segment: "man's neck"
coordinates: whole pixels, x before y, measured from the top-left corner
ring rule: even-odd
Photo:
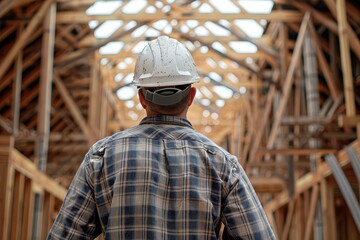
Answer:
[[[187,119],[187,111],[184,111],[180,113],[176,114],[169,114],[156,112],[147,110],[147,112],[146,110],[147,116],[158,116],[165,115],[178,117]]]

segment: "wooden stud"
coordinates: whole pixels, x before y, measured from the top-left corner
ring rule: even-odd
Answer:
[[[21,238],[24,239],[29,239],[31,238],[32,230],[33,214],[34,210],[33,208],[34,204],[34,195],[32,189],[32,180],[27,177],[25,177],[24,190],[24,199],[27,201],[24,201],[23,208],[23,217],[21,223],[22,223],[21,228]]]
[[[99,87],[100,89],[100,80],[99,73],[100,75],[99,66],[99,61],[96,60],[98,59],[94,53],[94,59],[92,65],[90,88],[89,107],[88,121],[89,125],[94,131],[96,137],[99,137],[99,123],[100,117],[99,115],[100,107],[99,103],[98,98],[100,92]]]
[[[319,189],[318,183],[317,185],[316,183],[312,189],[311,199],[309,213],[306,223],[305,234],[304,240],[310,240],[313,226],[313,222],[315,218],[315,214],[318,201]]]
[[[52,85],[54,52],[55,36],[56,3],[55,5],[54,3],[49,6],[49,9],[45,17],[44,22],[44,31],[42,43],[42,47],[41,68],[38,105],[37,132],[38,135],[36,153],[36,158],[39,164],[39,170],[45,171],[46,167],[48,150],[48,140],[50,133],[51,100]]]
[[[52,215],[54,210],[55,204],[55,200],[54,196],[47,192],[45,192],[44,195],[44,205],[43,218],[42,216],[43,221],[42,234],[42,239],[46,239],[48,233],[52,225],[53,220],[52,219]]]
[[[286,217],[285,226],[282,233],[281,238],[281,240],[285,240],[288,239],[290,228],[292,223],[294,210],[295,206],[295,199],[292,199],[288,205],[288,212]]]
[[[13,83],[13,102],[12,106],[13,118],[13,123],[12,132],[13,136],[17,136],[19,132],[19,125],[20,111],[21,91],[21,86],[22,78],[23,66],[22,68],[23,62],[23,56],[22,51],[20,51],[17,57],[16,64],[15,63],[16,75],[15,80]],[[22,32],[22,27],[20,27],[19,32],[20,36]]]
[[[11,221],[11,225],[10,238],[13,239],[19,239],[21,231],[21,221],[23,213],[22,208],[22,207],[24,200],[24,175],[20,174],[19,172],[15,171],[14,178],[14,185],[12,202]]]
[[[355,107],[355,103],[353,83],[352,70],[350,54],[348,35],[347,29],[348,27],[346,17],[345,3],[344,0],[336,0],[338,25],[338,29],[340,44],[341,63],[343,71],[344,93],[345,97],[346,113],[347,116],[353,116],[356,114]]]
[[[12,165],[12,160],[11,151],[13,147],[14,143],[13,138],[9,136],[1,135],[0,138],[0,179],[1,177],[0,186],[0,212],[4,213],[0,215],[0,235],[2,239],[9,239],[9,232],[11,217],[12,199],[14,172]]]
[[[295,234],[295,240],[303,240],[304,236],[303,237],[304,231],[304,226],[305,222],[304,213],[306,210],[306,208],[304,208],[304,203],[302,195],[299,195],[297,198],[295,209],[295,214],[293,224],[293,226]]]
[[[280,78],[279,85],[281,85],[285,82],[286,76],[286,74],[288,70],[289,49],[288,38],[288,27],[283,23],[281,23],[279,33],[280,36],[279,36],[281,43],[281,51],[280,55],[281,59],[280,70]]]
[[[323,192],[321,197],[326,199],[326,206],[325,211],[323,214],[324,218],[326,218],[326,222],[328,230],[327,232],[328,234],[328,239],[331,240],[336,240],[337,238],[337,228],[335,202],[335,192],[334,187],[335,189],[334,178],[330,177],[325,179],[321,182],[322,186],[323,184],[322,189]]]

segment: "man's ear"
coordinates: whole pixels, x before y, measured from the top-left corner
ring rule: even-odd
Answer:
[[[190,91],[189,95],[190,93],[189,103],[188,101],[188,106],[190,106],[192,104],[196,94],[196,88],[195,87],[191,87]]]
[[[143,94],[141,87],[138,91],[138,94],[140,102],[143,108],[146,109],[147,107],[144,95]]]

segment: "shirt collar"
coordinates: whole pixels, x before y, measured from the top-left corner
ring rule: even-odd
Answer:
[[[187,119],[174,116],[162,115],[158,115],[160,116],[148,116],[142,119],[140,123],[140,125],[145,124],[159,124],[172,125],[176,125],[188,127],[192,128],[192,125]]]

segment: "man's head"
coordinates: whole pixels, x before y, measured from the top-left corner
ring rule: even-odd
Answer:
[[[164,36],[162,36],[150,42],[143,50],[139,56],[136,63],[133,84],[139,87],[139,95],[141,103],[147,111],[154,110],[159,114],[165,114],[176,115],[181,111],[187,110],[188,106],[190,106],[195,95],[196,90],[190,86],[193,83],[199,82],[199,77],[192,57],[188,50],[181,43],[174,39]]]

